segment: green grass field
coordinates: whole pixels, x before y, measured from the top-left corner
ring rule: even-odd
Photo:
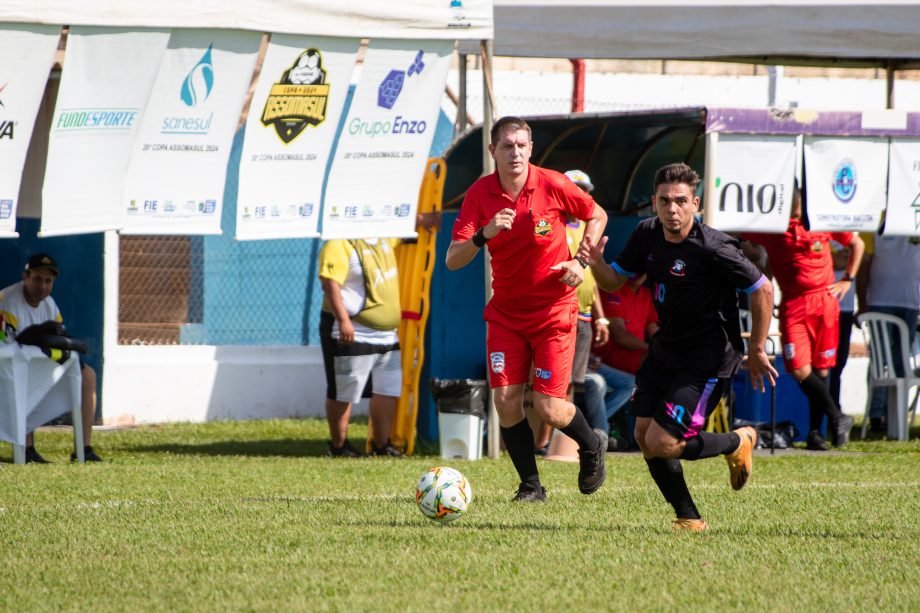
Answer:
[[[430,446],[412,459],[324,459],[325,423],[316,419],[158,426],[95,433],[94,441],[107,463],[81,466],[68,464],[70,429],[42,430],[36,444],[53,466],[0,464],[0,603],[4,610],[401,610],[418,611],[473,610],[570,611],[593,610],[790,611],[919,610],[920,601],[920,442],[853,442],[844,454],[757,455],[752,480],[742,492],[732,492],[722,459],[687,463],[686,477],[711,530],[705,534],[671,533],[671,512],[654,486],[639,455],[608,455],[608,483],[590,498],[577,493],[575,464],[542,461],[540,466],[550,498],[545,505],[514,505],[510,501],[517,484],[510,461],[441,461]],[[452,525],[438,525],[422,517],[413,500],[414,484],[425,468],[446,463],[464,472],[473,484],[471,512]],[[10,446],[1,445],[0,461],[11,462]],[[354,440],[366,434],[366,424],[352,427]]]

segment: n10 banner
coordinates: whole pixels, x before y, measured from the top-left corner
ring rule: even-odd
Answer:
[[[414,237],[419,192],[438,118],[453,47],[453,41],[372,40],[369,45],[358,84],[336,148],[324,199],[321,231],[323,238]]]
[[[125,182],[122,204],[125,212],[123,232],[129,234],[219,234],[227,165],[233,138],[251,79],[261,40],[260,33],[229,30],[173,29],[135,142]]]
[[[128,163],[148,99],[170,35],[170,30],[143,30],[74,26],[70,30],[58,97],[50,128],[47,165],[42,193],[42,221],[41,232],[43,236],[96,232],[120,228],[123,220],[121,200]]]
[[[810,229],[814,231],[857,231],[874,232],[878,228],[886,201],[886,186],[888,178],[888,142],[886,138],[876,137],[829,137],[807,136],[805,140],[804,152],[806,185],[806,210]]]
[[[889,176],[887,207],[883,234],[898,236],[920,236],[920,139],[897,138],[892,140],[890,147]]]
[[[787,230],[792,201],[798,150],[796,136],[738,135],[711,133],[707,135],[706,176],[704,215],[707,224],[723,231],[753,231],[767,233],[781,233]]]
[[[318,227],[322,190],[330,153],[344,106],[360,43],[359,39],[316,37],[272,34],[249,110],[240,166],[237,211],[236,236],[237,240],[319,237]]]
[[[36,118],[57,48],[61,27],[32,24],[0,24],[0,238],[14,238],[18,236],[15,230],[18,199],[24,164]]]

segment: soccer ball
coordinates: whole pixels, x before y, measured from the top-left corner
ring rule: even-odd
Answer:
[[[423,515],[438,522],[450,522],[457,519],[468,510],[472,500],[472,494],[470,484],[464,475],[455,469],[447,467],[436,467],[427,471],[420,477],[416,490],[416,502]]]

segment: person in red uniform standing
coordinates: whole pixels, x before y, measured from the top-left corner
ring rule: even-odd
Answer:
[[[839,302],[851,287],[864,251],[863,241],[854,232],[814,232],[807,230],[802,222],[802,192],[796,185],[788,229],[782,234],[743,233],[743,239],[763,246],[767,252],[770,268],[778,283],[782,293],[779,316],[784,361],[809,401],[810,421],[807,448],[815,450],[828,450],[827,442],[820,435],[821,420],[827,415],[829,422],[828,427],[834,446],[847,445],[854,420],[840,411],[829,392],[827,378],[837,359]],[[849,259],[840,282],[835,280],[830,243],[831,239],[850,248]]]
[[[529,164],[533,144],[529,125],[518,117],[503,117],[493,125],[489,150],[496,164],[496,173],[480,178],[468,190],[453,229],[453,238],[446,255],[447,268],[454,271],[468,264],[487,243],[491,257],[493,295],[483,314],[488,324],[487,342],[489,377],[504,442],[521,482],[514,501],[539,502],[547,500],[535,461],[533,435],[523,412],[523,393],[533,364],[534,370],[534,408],[543,421],[559,429],[579,444],[579,490],[586,495],[595,492],[605,481],[606,432],[591,428],[578,408],[566,400],[575,346],[577,303],[575,289],[582,281],[587,262],[570,254],[565,232],[566,214],[588,222],[583,236],[597,242],[604,229],[608,215],[593,199],[562,174]]]

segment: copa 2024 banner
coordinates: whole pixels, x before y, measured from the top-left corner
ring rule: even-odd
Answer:
[[[324,238],[415,237],[415,222],[419,192],[438,118],[453,46],[451,41],[372,40],[369,44],[359,80],[335,151],[324,200],[321,233]]]
[[[170,30],[133,30],[80,26],[73,26],[69,32],[66,56],[55,109],[50,128],[47,163],[42,193],[42,236],[96,232],[120,228],[123,220],[121,201],[125,176],[134,143],[153,84],[170,36]]]
[[[18,236],[15,230],[19,193],[23,169],[36,118],[54,58],[60,34],[60,26],[50,26],[31,24],[0,24],[0,237],[14,238]]]
[[[122,233],[130,234],[219,234],[221,212],[229,153],[252,75],[261,40],[260,33],[228,30],[173,29],[153,87],[134,146],[126,177],[122,204],[125,216]]]
[[[272,34],[249,110],[240,167],[237,207],[236,239],[240,240],[314,237],[319,236],[318,224],[323,186],[330,153],[343,110],[360,43],[359,39]]]

